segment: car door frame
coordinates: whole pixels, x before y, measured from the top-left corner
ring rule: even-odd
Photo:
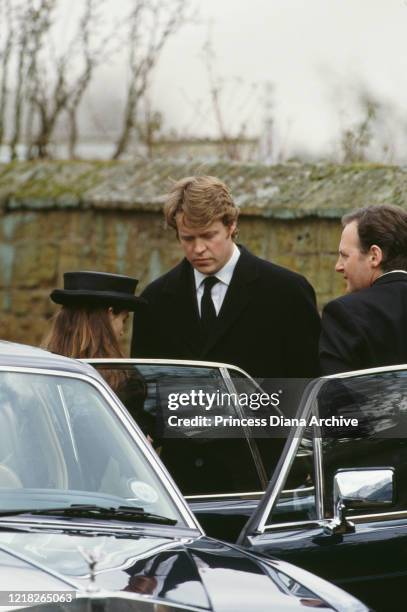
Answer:
[[[324,511],[322,449],[321,438],[313,435],[316,514],[315,519],[272,524],[269,519],[278,501],[305,431],[305,426],[297,426],[291,432],[282,455],[263,498],[258,507],[240,534],[237,543],[246,548],[267,555],[280,554],[278,548],[283,546],[290,538],[295,537],[299,546],[309,542],[310,546],[305,552],[305,556],[317,546],[327,545],[330,537],[333,549],[344,542],[346,537],[362,544],[375,546],[376,540],[379,545],[391,539],[397,546],[398,540],[404,547],[407,542],[407,510],[389,511],[378,513],[373,511],[352,516],[351,520],[355,527],[355,533],[344,536],[336,536],[328,530],[333,518],[326,517]],[[298,410],[297,417],[307,420],[312,413],[312,407],[319,391],[328,379],[348,378],[362,374],[364,375],[396,371],[407,371],[407,365],[403,365],[354,371],[314,380],[306,388]],[[338,585],[351,591],[353,585],[362,591],[352,593],[363,599],[363,575],[339,579]],[[382,579],[397,579],[397,572],[390,571],[381,575]],[[288,554],[284,559],[302,565]],[[316,573],[314,567],[305,563],[303,567]],[[333,581],[333,577],[320,573],[324,577]],[[407,573],[407,563],[403,574]],[[272,551],[274,542],[276,552]]]
[[[269,481],[264,464],[255,440],[251,433],[250,428],[246,426],[241,426],[247,442],[261,490],[239,492],[235,493],[192,495],[183,495],[193,511],[198,517],[204,514],[221,513],[230,516],[238,514],[250,517],[256,509],[268,485]],[[238,394],[230,372],[235,371],[245,376],[257,388],[259,387],[255,380],[246,372],[234,365],[214,362],[191,360],[127,358],[116,358],[112,359],[106,358],[89,358],[80,360],[91,365],[95,364],[132,366],[147,365],[195,366],[200,367],[213,368],[218,370],[229,394]],[[238,401],[234,406],[239,417],[245,416]]]

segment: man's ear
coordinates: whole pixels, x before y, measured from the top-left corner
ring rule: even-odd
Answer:
[[[383,252],[381,248],[377,245],[372,245],[369,250],[369,259],[372,267],[374,268],[378,268],[381,266],[383,258]]]
[[[228,226],[229,228],[230,236],[232,236],[235,231],[237,227],[237,223],[235,222],[234,222]]]

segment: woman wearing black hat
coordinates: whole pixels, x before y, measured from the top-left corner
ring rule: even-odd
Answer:
[[[142,299],[134,295],[138,280],[130,277],[115,274],[87,271],[64,273],[64,289],[54,289],[50,296],[51,300],[63,306],[54,318],[51,329],[44,342],[44,347],[52,352],[73,358],[124,358],[119,342],[124,329],[124,325],[131,311],[135,311]],[[152,418],[143,411],[143,405],[146,394],[146,384],[141,375],[134,369],[131,373],[112,369],[100,371],[101,373],[126,406],[145,434],[151,438]]]

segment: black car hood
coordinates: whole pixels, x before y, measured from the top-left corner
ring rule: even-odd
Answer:
[[[184,537],[176,538],[160,535],[79,534],[65,531],[54,533],[39,530],[35,532],[0,532],[0,584],[7,585],[7,589],[85,591],[90,588],[118,592],[134,593],[161,599],[167,602],[198,607],[205,610],[211,610],[236,612],[250,609],[261,610],[280,609],[291,610],[304,609],[300,599],[289,594],[271,577],[267,568],[262,562],[235,547],[204,537],[193,538]],[[98,559],[93,577],[87,560],[89,556]]]

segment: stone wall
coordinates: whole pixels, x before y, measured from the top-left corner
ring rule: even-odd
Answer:
[[[86,269],[115,272],[132,275],[140,279],[140,288],[178,262],[181,252],[172,230],[164,230],[161,212],[163,194],[173,179],[197,173],[217,175],[228,183],[241,209],[239,240],[256,254],[303,273],[315,287],[320,307],[328,300],[343,292],[342,279],[333,272],[340,233],[340,216],[349,209],[372,202],[391,202],[406,206],[407,173],[404,169],[378,166],[341,167],[292,165],[271,167],[251,165],[227,164],[208,165],[159,162],[149,163],[13,163],[0,168],[0,310],[0,338],[38,345],[49,326],[49,320],[55,308],[48,298],[51,289],[62,285],[63,271]]]

